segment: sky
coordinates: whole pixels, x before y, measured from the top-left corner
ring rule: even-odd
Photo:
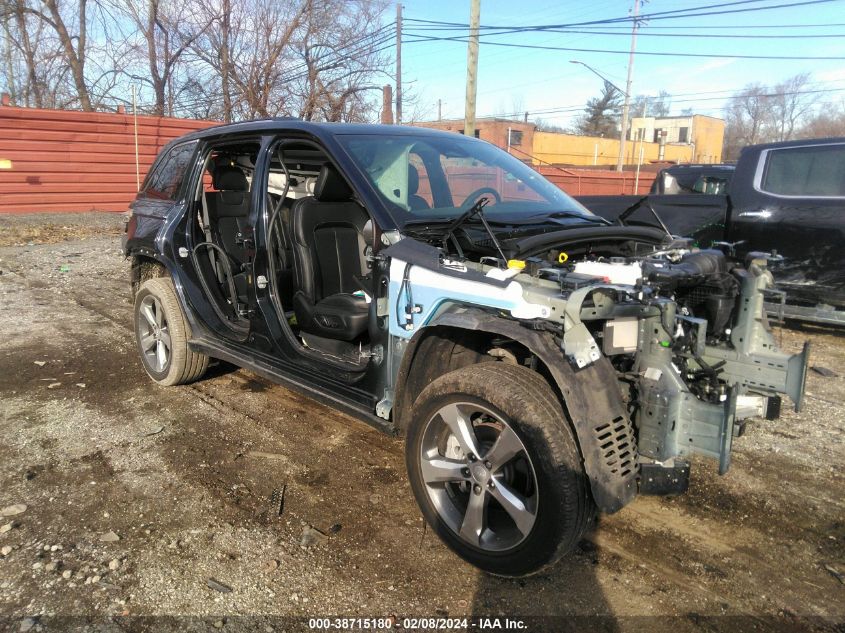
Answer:
[[[832,90],[817,95],[820,107],[845,104],[845,60],[785,60],[731,59],[721,55],[845,57],[845,0],[742,13],[645,22],[638,35],[631,95],[655,95],[662,89],[674,96],[670,115],[690,107],[695,113],[721,117],[726,97],[753,81],[771,86],[803,71],[812,73],[812,89]],[[587,99],[600,93],[602,80],[583,66],[569,63],[575,59],[589,65],[619,87],[625,87],[630,41],[630,26],[620,24],[615,28],[597,27],[622,33],[618,35],[558,33],[525,33],[481,37],[476,116],[501,115],[528,110],[530,118],[565,127],[572,123],[578,111],[541,113],[550,109],[582,108]],[[414,42],[414,34],[465,36],[465,31],[440,32],[422,31],[413,19],[465,23],[469,21],[469,0],[404,0],[403,9],[402,73],[404,86],[416,97],[419,119],[436,119],[438,99],[442,100],[442,118],[464,118],[467,46],[465,42]],[[634,0],[481,0],[481,25],[516,26],[571,23],[628,16]],[[640,13],[652,13],[724,3],[729,0],[651,0],[645,3]],[[484,40],[544,46],[619,50],[625,54],[508,48],[484,44]],[[715,37],[690,37],[704,34],[759,35],[832,35],[837,37],[809,38],[724,39]],[[788,4],[790,0],[764,0],[720,8],[726,10]],[[643,52],[708,54],[714,57],[649,56]],[[679,33],[685,37],[661,37],[655,33]],[[825,25],[785,29],[779,25]],[[413,108],[405,107],[406,120]]]

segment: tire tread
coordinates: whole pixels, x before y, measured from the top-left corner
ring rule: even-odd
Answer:
[[[543,563],[530,570],[516,574],[497,572],[506,575],[528,575],[540,572],[556,562],[580,541],[595,514],[595,510],[573,429],[558,398],[544,378],[528,368],[503,362],[486,362],[455,370],[436,379],[421,392],[413,407],[416,412],[430,399],[456,392],[467,393],[483,399],[490,398],[507,403],[507,410],[520,412],[519,421],[523,429],[529,426],[532,434],[540,434],[545,443],[552,463],[547,465],[558,470],[553,476],[562,492],[561,514],[567,518],[567,526],[559,531],[560,536],[552,553]]]

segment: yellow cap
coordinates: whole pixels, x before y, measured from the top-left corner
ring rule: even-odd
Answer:
[[[558,262],[561,263],[565,263],[569,258],[568,254],[564,252],[561,252],[558,257]]]
[[[524,269],[526,265],[525,261],[521,260],[512,259],[507,261],[507,267],[510,269]]]

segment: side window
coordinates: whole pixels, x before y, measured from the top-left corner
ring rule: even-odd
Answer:
[[[148,197],[164,200],[176,200],[179,191],[186,172],[190,165],[197,142],[190,142],[178,145],[171,149],[150,175],[145,184],[144,192]]]
[[[823,146],[787,148],[769,151],[760,188],[766,192],[778,195],[825,197],[845,197],[845,144]]]

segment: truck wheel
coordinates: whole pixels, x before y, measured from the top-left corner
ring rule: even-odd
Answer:
[[[189,350],[190,329],[178,301],[172,281],[165,276],[146,280],[136,294],[134,308],[134,320],[136,340],[143,366],[150,377],[159,384],[169,386],[188,383],[199,379],[207,370],[209,363],[209,357]]]
[[[406,439],[406,462],[413,492],[427,522],[450,548],[465,560],[487,572],[507,576],[526,576],[554,563],[578,543],[595,512],[577,445],[559,402],[543,378],[527,368],[500,362],[487,362],[450,372],[431,383],[416,400]]]

